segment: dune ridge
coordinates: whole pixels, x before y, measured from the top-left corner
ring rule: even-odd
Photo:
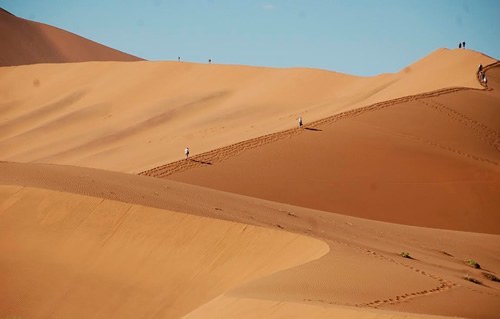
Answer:
[[[438,315],[483,318],[494,318],[500,296],[498,284],[481,278],[483,271],[498,273],[500,247],[497,235],[440,230],[385,223],[256,199],[162,179],[85,168],[42,164],[4,163],[0,164],[1,202],[0,206],[1,248],[4,252],[0,264],[8,284],[0,286],[0,294],[8,296],[0,302],[1,314],[29,316],[52,309],[51,316],[55,318],[77,313],[99,317],[151,317],[222,318],[260,313],[264,316],[297,315],[308,312],[318,317],[341,315],[350,318],[427,318]],[[174,284],[164,270],[184,269],[184,263],[192,263],[197,254],[173,259],[161,257],[166,253],[170,256],[178,249],[187,253],[208,244],[215,253],[228,244],[227,257],[237,261],[251,257],[252,261],[225,264],[220,258],[220,267],[236,266],[238,276],[230,278],[215,273],[219,266],[195,268],[203,274],[194,277],[197,293],[190,292],[172,306],[168,294],[179,294],[179,289],[191,283]],[[147,298],[142,302],[116,308],[108,305],[119,304],[136,293],[141,298],[152,293],[166,298]],[[483,269],[472,269],[463,262],[468,257],[479,261]],[[215,277],[224,282],[224,286],[203,285],[204,279]],[[50,263],[61,259],[69,270],[63,273]],[[237,242],[224,240],[216,245],[209,244],[218,238],[227,238],[233,234],[239,238]],[[484,285],[477,285],[463,279],[466,274],[483,281]],[[28,309],[18,304],[17,293],[24,293],[23,304],[34,305]],[[23,282],[32,278],[40,289],[28,288]],[[107,291],[113,291],[113,299],[95,297]],[[55,303],[61,291],[66,291],[64,304]],[[270,270],[276,263],[289,266],[277,272]],[[414,259],[406,259],[399,256],[400,251],[409,251]],[[28,267],[30,258],[37,258],[36,271]],[[296,234],[317,238],[312,241],[299,239]],[[39,295],[48,284],[52,287],[49,294]],[[84,279],[100,273],[98,282]],[[264,263],[267,268],[253,268],[254,263]],[[61,289],[70,279],[76,285]],[[318,240],[328,244],[329,252],[321,243],[318,247]],[[71,273],[78,268],[80,273],[76,278]],[[167,244],[176,240],[187,245]],[[305,263],[306,258],[324,256]],[[462,305],[457,305],[457,300],[469,300]],[[288,260],[297,262],[292,269]],[[228,224],[220,219],[238,222]],[[293,244],[283,246],[290,238]],[[250,245],[242,244],[247,239],[251,241]],[[107,244],[99,245],[103,237]],[[153,315],[154,309],[163,309]],[[252,227],[247,224],[269,228]]]
[[[317,240],[285,232],[139,206],[98,198],[20,186],[1,186],[0,190],[1,264],[1,290],[0,315],[5,316],[12,314],[29,317],[73,318],[130,318],[149,317],[176,318],[218,295],[234,285],[320,257],[328,251],[328,246]]]
[[[156,167],[139,173],[141,175],[163,178],[172,174],[185,171],[197,167],[201,167],[223,161],[239,154],[244,151],[278,141],[285,138],[289,138],[297,134],[304,133],[304,130],[297,128],[294,128],[284,131],[273,133],[237,143],[192,156],[189,161],[183,159]],[[317,130],[323,126],[337,121],[354,117],[364,114],[366,112],[374,111],[406,102],[421,100],[426,98],[435,97],[445,94],[462,91],[475,90],[470,88],[448,88],[430,92],[407,96],[377,103],[352,110],[343,112],[326,118],[311,122],[307,124],[306,130]],[[497,165],[499,164],[491,160],[478,157],[474,157],[475,159]],[[493,137],[498,137],[496,132],[491,133],[491,129],[486,128]]]
[[[282,69],[180,62],[122,61],[137,58],[112,50],[50,26],[24,20],[0,10],[0,37],[19,42],[1,54],[0,82],[0,317],[101,318],[274,318],[278,317],[353,318],[496,318],[499,311],[500,285],[491,279],[500,274],[500,202],[500,110],[500,63],[476,51],[439,49],[397,73],[368,77],[359,77],[328,71],[300,68]],[[477,64],[487,65],[488,87],[478,81]],[[184,146],[190,146],[194,156],[182,161]],[[299,114],[305,119],[305,128],[296,129]],[[94,62],[52,63],[89,60]],[[122,62],[93,61],[112,59]]]
[[[322,306],[324,305],[298,303],[283,301],[277,301],[253,298],[242,298],[227,296],[223,295],[183,317],[183,319],[210,318],[249,318],[262,317],[266,318],[270,317],[283,318],[310,318],[325,319],[334,317],[371,319],[375,318],[386,319],[384,318],[400,319],[429,318],[427,319],[450,318],[446,316],[441,316],[401,313],[368,309],[370,310],[338,306],[334,307]]]
[[[498,78],[500,67],[496,64],[486,70],[489,80],[489,89],[451,89],[380,103],[306,125],[305,129],[294,129],[216,150],[193,158],[164,165],[143,173],[217,189],[275,201],[366,218],[429,227],[485,232],[498,234],[500,223],[496,213],[500,208],[498,200],[500,180],[500,136]],[[485,224],[480,219],[489,220]]]
[[[475,76],[477,65],[491,63],[492,59],[474,51],[441,49],[436,51],[406,71],[366,78],[313,69],[280,69],[179,62],[94,62],[10,67],[0,68],[0,158],[9,161],[57,163],[108,169],[136,173],[182,158],[184,146],[190,146],[193,154],[199,154],[229,145],[296,127],[296,118],[302,114],[306,124],[357,108],[392,99],[457,86],[482,88]],[[441,76],[429,79],[428,68],[434,68]]]
[[[2,49],[0,53],[0,67],[5,66],[13,66],[40,63],[56,63],[90,61],[138,61],[142,59],[111,48],[89,40],[72,33],[49,25],[28,20],[17,17],[4,9],[0,8],[0,43],[2,43]]]

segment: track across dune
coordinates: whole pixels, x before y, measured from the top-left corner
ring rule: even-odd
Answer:
[[[484,132],[486,136],[487,142],[500,149],[500,133],[497,131],[446,107],[445,105],[434,102],[431,98],[451,93],[469,91],[481,91],[481,89],[468,88],[464,87],[454,87],[413,95],[398,98],[372,104],[367,106],[361,107],[308,123],[304,129],[315,130],[324,125],[333,123],[337,121],[361,115],[367,112],[376,111],[388,107],[395,106],[401,103],[412,101],[420,101],[426,105],[447,112],[451,117],[475,127],[479,130]],[[155,177],[165,177],[175,173],[206,165],[211,165],[229,158],[247,150],[267,144],[302,133],[303,129],[298,128],[291,129],[266,135],[237,143],[192,156],[187,160],[181,160],[169,163],[140,172],[139,175],[143,175]],[[461,154],[461,155],[490,163],[498,166],[497,162],[467,154]],[[483,67],[484,72],[496,67],[500,66],[500,60]],[[477,80],[483,86],[485,90],[491,90],[480,81],[478,72]],[[439,145],[434,146],[445,148]],[[452,148],[450,151],[455,152]]]
[[[399,72],[366,77],[305,68],[274,68],[167,61],[147,62],[56,28],[18,18],[0,9],[0,37],[8,46],[0,55],[0,317],[85,318],[310,318],[419,319],[443,316],[495,319],[499,312],[500,286],[494,279],[500,272],[500,124],[500,61],[484,66],[490,85],[482,83],[476,66],[491,63],[494,59],[474,50],[440,48]],[[195,155],[178,161],[186,144]],[[303,128],[291,128],[298,117],[307,119]]]
[[[342,113],[344,117],[354,116],[367,105],[384,108],[387,102],[401,97],[418,98],[418,94],[442,90],[452,92],[458,87],[482,88],[473,73],[477,65],[491,63],[493,59],[475,51],[439,49],[400,72],[369,77],[354,76],[331,71],[300,68],[281,69],[232,65],[204,64],[172,61],[98,62],[29,65],[0,68],[0,159],[16,162],[38,162],[98,168],[133,173],[137,173],[179,160],[185,147],[189,146],[194,154],[201,154],[233,144],[250,147],[253,141],[259,146],[261,136],[271,141],[288,136],[300,114],[308,125],[319,125],[324,121],[340,119],[331,115]],[[429,78],[429,71],[438,75]],[[226,148],[229,153],[237,151]]]
[[[278,141],[304,132],[303,129],[297,128],[292,129],[270,134],[241,142],[200,154],[192,156],[187,160],[180,160],[153,168],[139,173],[139,175],[144,175],[154,177],[166,177],[172,174],[198,167],[202,167],[205,165],[210,165],[227,159],[247,150]],[[376,111],[388,107],[395,106],[401,103],[412,101],[418,101],[446,94],[462,91],[475,90],[480,89],[466,88],[449,88],[420,94],[398,98],[391,100],[377,103],[367,106],[348,111],[306,124],[304,130],[315,130],[320,128],[324,125],[330,124],[340,120],[346,119],[358,116],[368,112]],[[483,158],[474,157],[474,159],[489,162],[495,165],[499,164]],[[494,130],[492,134],[499,135]]]
[[[15,244],[18,254],[5,254],[0,263],[11,291],[17,294],[24,293],[25,301],[33,304],[29,312],[14,298],[0,300],[0,314],[25,316],[45,309],[44,302],[54,305],[52,317],[65,317],[70,313],[86,314],[95,317],[146,317],[153,311],[176,318],[190,310],[185,318],[230,318],[236,316],[239,310],[266,315],[281,313],[285,316],[310,311],[319,318],[340,315],[368,318],[426,318],[426,315],[408,314],[406,308],[430,300],[442,300],[437,308],[432,303],[411,311],[416,313],[483,318],[493,318],[495,301],[500,296],[496,284],[477,285],[462,279],[466,273],[478,279],[485,270],[471,268],[463,262],[467,258],[475,258],[491,273],[498,274],[498,235],[493,235],[440,230],[384,223],[251,198],[162,179],[77,167],[41,164],[0,163],[0,207],[1,249],[9,250]],[[178,296],[180,291],[174,283],[183,282],[188,287],[210,282],[214,277],[224,285],[209,285],[195,290],[185,289],[175,305],[168,304],[171,298],[144,298],[153,291],[153,295]],[[171,269],[185,274],[190,265],[201,258],[204,266],[193,276],[170,276]],[[31,272],[24,255],[34,244],[37,249],[37,272]],[[72,286],[67,280],[67,273],[59,271],[52,261],[63,261],[68,273],[79,272]],[[281,263],[299,261],[292,268],[266,272]],[[145,307],[135,303],[123,305],[123,300],[136,295]],[[467,307],[459,307],[450,296],[470,301]],[[25,281],[37,280],[39,289],[27,289]],[[410,251],[413,259],[401,258],[400,251]],[[104,306],[121,304],[114,313]],[[100,281],[87,281],[85,277],[99,275]],[[269,246],[266,237],[275,234],[275,238]],[[65,290],[64,304],[56,303]],[[219,267],[207,267],[205,263],[210,260]],[[242,268],[224,273],[233,266]],[[186,244],[169,246],[171,242]],[[201,252],[190,256],[190,251]],[[117,282],[128,283],[122,287]]]
[[[498,195],[500,157],[499,153],[500,129],[498,104],[499,99],[494,74],[498,68],[497,63],[485,69],[492,77],[489,87],[481,89],[452,88],[394,99],[349,111],[310,123],[304,128],[295,128],[245,141],[148,170],[140,174],[149,176],[161,177],[254,197],[355,216],[411,225],[493,233],[498,233],[498,220],[495,213],[500,207],[498,201],[491,200]]]

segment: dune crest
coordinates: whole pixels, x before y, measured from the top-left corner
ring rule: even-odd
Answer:
[[[227,296],[222,296],[199,308],[183,317],[183,319],[195,319],[218,318],[222,319],[237,318],[245,319],[258,318],[311,318],[320,319],[341,318],[352,319],[350,318],[371,319],[444,319],[450,317],[444,316],[437,316],[394,312],[369,309],[370,310],[347,307],[332,306],[313,304],[309,304],[251,298],[238,298]]]
[[[262,137],[202,154],[189,161],[179,161],[145,171],[145,175],[162,177],[259,198],[371,219],[421,226],[498,234],[500,227],[497,213],[500,209],[500,163],[500,101],[499,65],[487,69],[489,90],[451,89],[387,101],[314,122],[302,129],[294,129]]]
[[[30,317],[50,313],[53,318],[75,316],[104,318],[121,317],[216,318],[233,316],[240,311],[249,314],[258,313],[265,317],[308,313],[319,318],[334,315],[373,318],[428,318],[428,314],[476,318],[495,318],[500,288],[497,283],[486,279],[482,272],[498,274],[499,235],[440,230],[378,222],[227,193],[162,179],[77,167],[41,164],[0,163],[0,277],[0,315]],[[470,257],[477,260],[483,268],[475,269],[463,262]],[[481,281],[481,285],[465,280],[466,275]],[[408,251],[413,259],[400,257],[402,251]]]
[[[221,65],[208,65],[179,62],[96,62],[24,66],[0,68],[0,158],[8,161],[59,163],[137,173],[182,158],[184,148],[189,145],[193,155],[295,127],[299,114],[303,116],[305,124],[347,111],[390,99],[456,86],[481,88],[475,76],[478,63],[488,64],[493,60],[474,51],[440,50],[411,67],[411,71],[366,78],[313,69],[279,69]]]
[[[68,318],[143,318],[148,317],[177,318],[238,284],[318,258],[328,252],[328,246],[318,240],[290,233],[242,224],[190,215],[93,197],[19,186],[0,186],[0,247],[1,261],[0,316]]]
[[[105,46],[64,30],[48,25],[20,18],[0,8],[0,43],[2,43],[2,49],[0,52],[0,67],[5,66],[11,66],[41,63],[55,63],[72,62],[95,61],[139,61],[139,58]]]
[[[475,51],[439,49],[397,73],[363,77],[306,68],[283,69],[181,62],[145,62],[50,26],[20,19],[0,9],[0,37],[9,47],[0,53],[0,317],[95,318],[274,318],[278,317],[351,318],[437,318],[441,316],[487,319],[498,318],[500,260],[500,107],[500,62]],[[489,84],[478,82],[477,65],[484,64]],[[189,158],[183,158],[186,145],[192,150]]]

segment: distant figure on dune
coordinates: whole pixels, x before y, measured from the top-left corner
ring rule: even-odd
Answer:
[[[180,62],[180,56],[178,56],[178,62]]]
[[[208,60],[209,64],[213,61],[211,59]]]
[[[459,45],[459,49],[462,48],[462,43],[460,41]]]
[[[301,116],[299,116],[298,120],[299,128],[302,128],[303,124],[303,121]]]
[[[478,72],[481,72],[483,68],[482,64],[479,64],[478,68]]]
[[[465,40],[462,44],[462,46],[465,50],[466,44]]]
[[[487,80],[486,75],[487,74],[483,73],[482,78],[482,82],[486,87],[487,85]]]
[[[188,159],[190,151],[189,148],[190,147],[186,147],[184,151],[186,159]]]

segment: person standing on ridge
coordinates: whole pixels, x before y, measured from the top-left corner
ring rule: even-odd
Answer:
[[[185,158],[188,159],[190,151],[189,148],[190,147],[186,147],[184,151],[185,155]]]
[[[302,128],[303,124],[303,121],[301,116],[299,116],[298,120],[299,128]]]
[[[462,46],[465,50],[466,44],[465,40],[462,44]]]
[[[463,48],[462,47],[462,43],[460,41],[459,45],[459,49]]]

